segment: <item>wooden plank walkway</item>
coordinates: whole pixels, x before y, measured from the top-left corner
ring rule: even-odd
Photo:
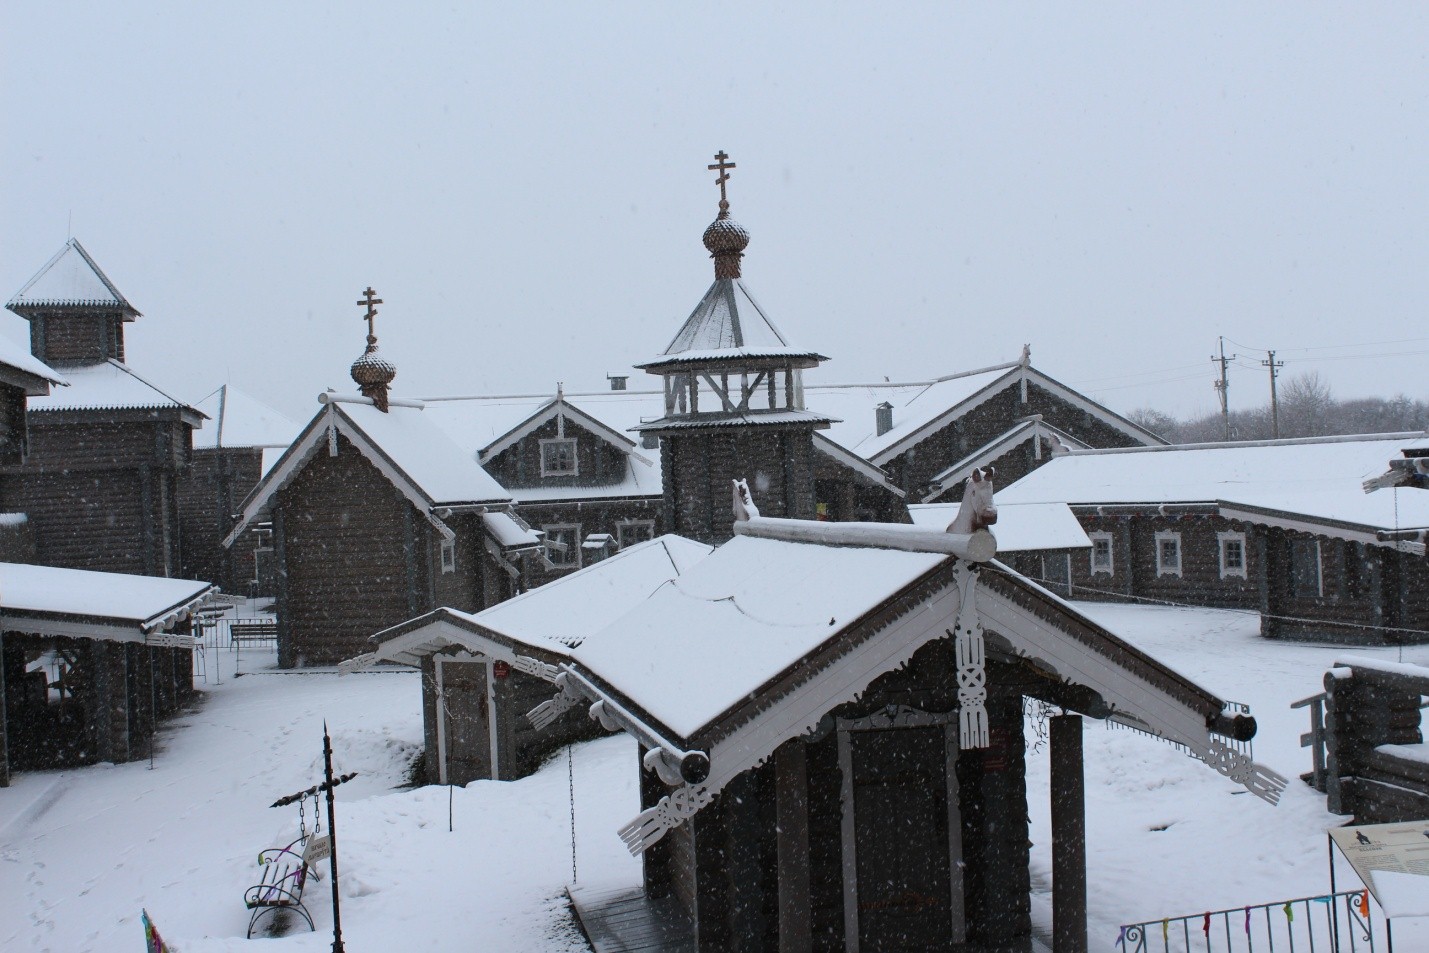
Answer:
[[[672,898],[651,901],[647,899],[641,886],[611,889],[585,888],[575,885],[567,889],[578,920],[595,953],[696,953],[693,928],[688,918]]]

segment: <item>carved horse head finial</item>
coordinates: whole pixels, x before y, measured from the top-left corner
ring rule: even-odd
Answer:
[[[968,535],[979,530],[986,529],[997,521],[997,511],[993,501],[994,492],[993,481],[995,469],[989,466],[986,470],[976,468],[966,481],[960,508],[955,518],[945,530],[949,533]]]
[[[733,510],[736,522],[742,522],[760,516],[759,510],[754,502],[746,480],[740,479],[732,481],[733,489]]]

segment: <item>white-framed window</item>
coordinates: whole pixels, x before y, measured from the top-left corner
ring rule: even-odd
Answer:
[[[1182,576],[1182,556],[1181,533],[1173,531],[1158,531],[1155,536],[1157,576],[1169,575]]]
[[[554,524],[543,526],[548,559],[559,568],[578,568],[581,564],[581,529],[579,524]]]
[[[1246,540],[1244,532],[1228,531],[1218,532],[1220,577],[1224,579],[1230,577],[1248,578]]]
[[[454,572],[456,568],[456,547],[454,539],[448,539],[442,538],[440,546],[440,556],[441,572],[445,574]]]
[[[617,524],[617,541],[619,550],[628,546],[653,539],[655,526],[654,520],[627,520]]]
[[[540,440],[541,477],[559,476],[578,476],[577,440],[573,438],[558,437]]]
[[[1091,570],[1092,574],[1104,573],[1110,575],[1114,573],[1114,562],[1112,534],[1104,531],[1097,531],[1087,534],[1092,542],[1091,559]]]

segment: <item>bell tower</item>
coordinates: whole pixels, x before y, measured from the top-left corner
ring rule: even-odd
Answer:
[[[90,366],[113,360],[124,362],[124,325],[141,316],[93,260],[77,239],[71,238],[50,260],[7,304],[8,309],[26,319],[30,325],[32,354],[50,366],[63,369]]]
[[[717,217],[704,231],[703,242],[714,262],[715,280],[662,355],[637,367],[663,379],[664,415],[635,429],[661,438],[666,531],[715,544],[732,536],[731,479],[747,479],[763,515],[811,520],[816,518],[813,431],[829,427],[831,419],[804,408],[802,372],[828,359],[816,352],[791,345],[751,295],[741,276],[741,262],[750,239],[747,231],[730,217],[726,186],[735,165],[722,151],[708,168],[716,172],[721,195]]]

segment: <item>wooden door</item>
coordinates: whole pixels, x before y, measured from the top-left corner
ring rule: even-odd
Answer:
[[[844,761],[846,773],[845,875],[847,948],[858,953],[890,953],[949,950],[963,933],[961,887],[952,859],[961,840],[952,836],[957,819],[956,804],[950,804],[948,728],[938,725],[847,732]]]
[[[490,750],[491,736],[487,696],[487,664],[481,661],[455,661],[443,660],[442,677],[445,704],[439,714],[444,720],[444,736],[446,747],[448,784],[464,785],[473,780],[493,777]]]

